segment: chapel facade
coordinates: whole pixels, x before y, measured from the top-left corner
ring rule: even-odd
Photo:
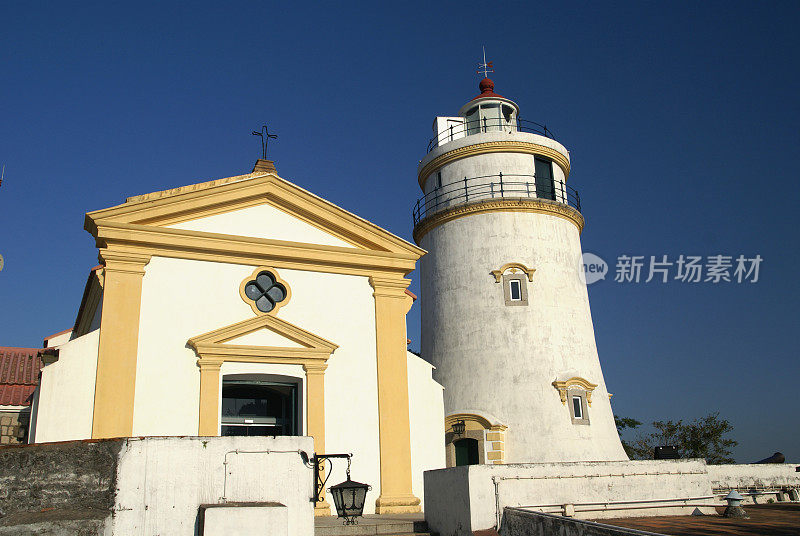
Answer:
[[[272,161],[259,160],[251,173],[128,198],[122,205],[87,213],[84,227],[95,238],[101,265],[91,271],[70,341],[58,346],[58,360],[44,368],[36,400],[36,442],[145,436],[313,435],[315,453],[352,453],[352,478],[371,484],[377,498],[365,513],[408,513],[421,511],[422,471],[444,466],[442,387],[431,378],[431,365],[407,350],[406,316],[415,298],[408,290],[407,277],[425,251],[279,177]],[[330,514],[328,501],[317,504],[317,515]]]

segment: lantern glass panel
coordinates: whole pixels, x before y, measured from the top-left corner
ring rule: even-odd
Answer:
[[[337,512],[339,517],[350,518],[362,515],[365,502],[366,494],[370,487],[369,485],[360,483],[353,481],[349,479],[328,489],[331,492]]]

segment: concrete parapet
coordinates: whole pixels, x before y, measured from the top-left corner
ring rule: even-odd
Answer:
[[[313,456],[313,437],[282,437],[159,437],[114,439],[99,441],[75,441],[17,446],[0,448],[0,534],[103,534],[107,536],[138,534],[162,534],[194,536],[201,521],[200,505],[242,503],[280,503],[286,516],[286,534],[310,536],[314,533],[312,468],[304,463],[302,453]],[[277,509],[265,512],[236,511],[238,518],[252,512],[271,516]]]

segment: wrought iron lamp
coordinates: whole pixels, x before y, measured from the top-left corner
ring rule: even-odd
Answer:
[[[350,458],[348,458],[348,465],[346,473],[347,477],[346,481],[330,487],[328,490],[331,494],[337,511],[338,517],[344,518],[344,525],[352,525],[357,524],[356,517],[362,516],[367,492],[371,490],[370,485],[352,481],[350,477]]]
[[[463,420],[458,420],[452,425],[452,429],[455,435],[460,436],[464,434],[466,428],[465,421]]]

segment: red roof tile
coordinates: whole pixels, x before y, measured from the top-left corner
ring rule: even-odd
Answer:
[[[30,348],[0,347],[0,405],[30,405],[32,395],[39,378],[39,372],[42,366],[42,361],[39,355],[39,349]]]
[[[8,385],[0,384],[0,406],[30,406],[35,388],[35,386],[29,385]]]

